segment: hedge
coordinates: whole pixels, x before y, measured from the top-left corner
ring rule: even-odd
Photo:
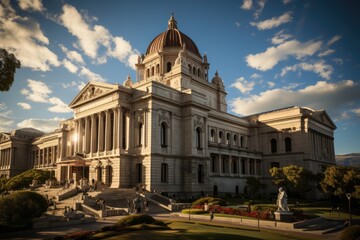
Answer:
[[[124,217],[117,222],[117,225],[124,226],[131,226],[141,224],[152,224],[162,226],[166,226],[166,224],[153,218],[152,216],[145,214],[133,214],[135,215],[131,215]]]
[[[48,203],[46,199],[41,195],[35,192],[25,191],[20,191],[0,198],[0,224],[27,224],[31,223],[31,219],[36,217],[40,217],[43,213],[47,211]]]
[[[210,205],[216,205],[225,206],[227,205],[225,201],[226,200],[224,200],[220,198],[208,197],[203,197],[205,198],[201,198],[197,200],[192,203],[192,206],[199,206],[199,205],[201,206],[205,204],[206,203]]]
[[[6,191],[14,190],[18,190],[26,188],[29,188],[30,184],[31,184],[33,179],[36,179],[43,183],[45,182],[45,180],[49,179],[52,175],[50,171],[46,171],[35,169],[31,169],[4,181],[3,179],[0,186],[2,190],[8,190]]]

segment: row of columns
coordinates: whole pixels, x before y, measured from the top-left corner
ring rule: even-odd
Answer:
[[[8,149],[4,149],[0,150],[0,169],[9,169],[11,164],[12,150],[12,148],[6,148]]]
[[[247,158],[228,155],[216,154],[211,154],[211,163],[210,167],[211,173],[217,173],[221,175],[256,175],[260,175],[261,173],[261,165],[260,167],[261,162],[259,159]]]
[[[68,145],[68,153],[74,153],[78,152],[87,154],[92,153],[111,151],[120,148],[127,149],[127,141],[129,134],[129,110],[125,109],[114,108],[79,119],[75,121],[76,127],[72,135],[70,135],[68,141],[72,141],[72,143]],[[74,133],[76,137],[74,140]]]
[[[57,162],[56,161],[58,154],[58,146],[52,146],[41,149],[40,149],[33,151],[32,159],[33,165],[34,167],[49,166],[53,165]]]
[[[309,130],[310,136],[310,144],[311,152],[314,158],[316,159],[332,161],[335,159],[322,159],[324,153],[329,157],[334,156],[335,156],[334,149],[334,143],[333,138],[321,133],[314,130]],[[326,150],[326,152],[323,152],[323,150]]]

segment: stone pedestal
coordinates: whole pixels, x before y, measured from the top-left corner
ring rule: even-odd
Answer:
[[[273,214],[275,214],[275,219],[276,221],[287,222],[291,222],[292,218],[293,212],[287,211],[277,211]]]

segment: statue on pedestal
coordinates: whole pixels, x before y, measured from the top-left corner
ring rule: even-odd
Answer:
[[[287,195],[283,188],[281,187],[280,186],[279,191],[277,199],[277,207],[278,207],[277,211],[290,211],[288,207],[287,199]]]

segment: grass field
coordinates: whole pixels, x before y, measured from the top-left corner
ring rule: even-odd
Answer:
[[[158,229],[157,227],[147,226],[144,230],[144,225],[138,225],[130,227],[131,231],[123,232],[125,233],[106,232],[96,236],[94,238],[109,239],[119,239],[119,237],[124,240],[156,239],[167,240],[191,240],[195,239],[208,240],[234,240],[238,239],[245,240],[255,240],[259,239],[276,240],[299,240],[312,239],[308,237],[303,237],[287,234],[276,233],[268,231],[233,228],[229,228],[224,226],[204,225],[206,224],[172,221],[167,222],[169,228],[168,230]]]

